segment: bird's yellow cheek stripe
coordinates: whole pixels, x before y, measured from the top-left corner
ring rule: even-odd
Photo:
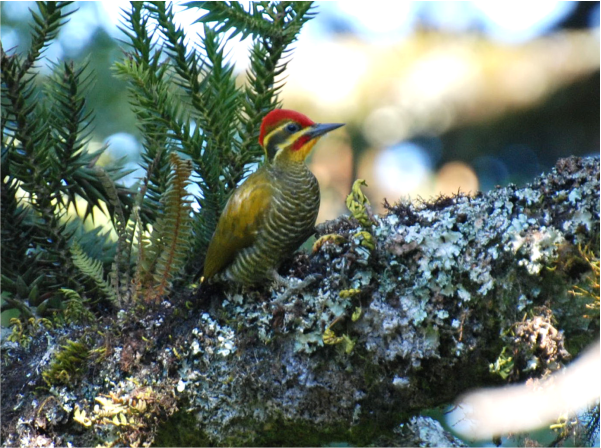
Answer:
[[[291,135],[282,142],[278,142],[277,145],[278,150],[275,155],[274,160],[282,157],[287,160],[298,161],[304,161],[320,137],[313,138],[309,135],[302,135],[310,132],[312,128],[306,128],[296,133]],[[271,141],[278,133],[283,132],[284,127],[289,123],[285,123],[272,131],[264,137],[264,142],[265,148],[269,147]]]
[[[320,138],[313,138],[308,141],[304,144],[298,149],[293,151],[289,151],[288,153],[291,160],[301,161],[305,160],[312,149],[319,139]]]

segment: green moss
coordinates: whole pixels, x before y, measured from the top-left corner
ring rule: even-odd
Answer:
[[[31,317],[28,319],[18,317],[20,318],[11,318],[9,322],[12,328],[11,333],[7,338],[8,341],[15,342],[23,347],[23,348],[28,349],[34,335],[41,331],[52,329],[54,325],[53,322],[45,318],[37,318]]]
[[[308,423],[288,420],[277,420],[273,422],[262,424],[262,428],[258,431],[256,439],[252,441],[251,446],[339,446],[365,446],[371,443],[378,437],[391,433],[393,428],[398,425],[399,419],[395,418],[384,420],[375,418],[363,421],[351,427],[346,424],[339,424],[328,426],[316,426]]]
[[[87,363],[90,353],[88,348],[84,343],[68,340],[67,342],[55,356],[47,370],[42,373],[43,380],[50,386],[54,384],[64,384],[69,385],[78,377],[82,374]]]
[[[261,432],[257,434],[256,445],[263,446],[320,446],[326,443],[335,441],[340,442],[350,439],[347,429],[341,430],[341,428],[316,428],[305,423],[293,423],[289,421],[281,420],[271,423],[264,424]]]
[[[392,434],[392,429],[398,425],[400,416],[395,414],[394,418],[384,420],[376,418],[364,421],[357,425],[350,427],[344,424],[317,427],[309,423],[280,419],[265,423],[250,421],[236,425],[248,429],[242,436],[233,435],[222,440],[219,445],[228,446],[365,446],[373,442],[376,438]],[[216,441],[210,439],[202,429],[202,425],[197,420],[192,412],[181,410],[171,416],[168,421],[160,425],[152,446],[174,447],[209,446],[219,446]]]
[[[183,409],[174,413],[166,422],[162,423],[159,427],[152,446],[161,447],[195,447],[215,446],[214,442],[212,442],[202,430],[200,424],[192,413]]]

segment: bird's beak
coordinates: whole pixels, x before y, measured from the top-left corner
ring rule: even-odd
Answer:
[[[312,140],[340,127],[344,126],[344,123],[328,123],[324,124],[314,124],[307,133],[303,134],[308,137]]]

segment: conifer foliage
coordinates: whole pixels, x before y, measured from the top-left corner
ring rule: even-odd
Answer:
[[[33,309],[42,314],[61,304],[57,302],[60,287],[81,289],[83,276],[76,270],[69,252],[69,246],[81,229],[76,220],[66,220],[68,205],[77,207],[76,198],[82,198],[86,204],[84,219],[102,202],[108,202],[104,189],[95,171],[94,164],[102,151],[91,152],[86,150],[90,132],[91,114],[86,109],[85,93],[90,84],[85,65],[79,68],[68,62],[54,64],[54,72],[41,87],[35,83],[41,55],[70,15],[64,11],[70,2],[48,2],[38,4],[39,12],[33,12],[32,42],[27,54],[8,53],[1,47],[2,77],[2,110],[0,126],[2,130],[2,187],[1,233],[2,239],[2,300],[4,308],[17,308],[25,315],[31,315]],[[81,237],[83,246],[104,247],[104,240],[97,229]],[[106,174],[114,181],[126,173],[111,169]]]
[[[203,34],[199,45],[188,44],[184,31],[175,25],[172,5],[164,2],[134,2],[124,17],[124,30],[130,41],[130,52],[117,67],[118,74],[129,81],[131,99],[144,133],[147,162],[151,160],[159,148],[180,152],[193,162],[193,181],[198,185],[200,193],[195,199],[199,210],[193,223],[192,257],[187,266],[188,280],[198,271],[221,211],[229,195],[247,174],[249,167],[261,160],[262,150],[258,144],[259,125],[264,115],[279,104],[277,95],[284,83],[277,78],[285,71],[291,46],[303,26],[313,15],[310,11],[311,2],[252,2],[248,11],[237,2],[188,2],[187,8],[199,11],[199,22],[204,23]],[[237,86],[233,64],[226,59],[225,42],[238,35],[254,39],[244,86]],[[163,191],[169,159],[163,154],[149,183],[150,199],[156,203],[156,193]]]
[[[126,188],[118,182],[127,172],[118,167],[100,167],[96,163],[104,148],[93,153],[88,146],[94,118],[85,101],[91,78],[85,64],[78,67],[68,61],[54,64],[54,73],[44,84],[35,82],[44,51],[73,12],[68,2],[38,2],[38,11],[33,12],[32,44],[26,53],[2,49],[2,275],[2,309],[17,308],[26,316],[64,310],[62,287],[93,297],[101,297],[123,305],[134,299],[153,303],[166,297],[177,286],[192,281],[200,268],[210,239],[227,197],[261,159],[262,151],[257,142],[260,122],[268,111],[279,105],[278,95],[291,50],[303,24],[313,17],[311,2],[252,2],[247,8],[236,2],[187,2],[186,8],[196,11],[204,28],[199,43],[194,44],[177,24],[171,2],[132,2],[123,9],[122,29],[126,46],[124,58],[114,66],[115,75],[127,81],[131,107],[135,112],[142,137],[142,164],[147,174],[133,189]],[[225,53],[225,44],[236,35],[253,39],[249,66],[244,83],[237,82],[233,64]],[[83,231],[83,225],[95,208],[105,206],[118,239],[112,242],[105,230]],[[80,218],[68,212],[70,206],[79,207],[84,204]]]

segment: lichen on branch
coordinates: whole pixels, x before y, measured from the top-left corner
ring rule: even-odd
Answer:
[[[173,297],[159,305],[155,313],[135,321],[118,316],[108,323],[95,343],[106,347],[102,363],[82,375],[81,382],[70,387],[54,387],[44,413],[39,412],[40,397],[32,396],[38,378],[31,378],[17,399],[3,400],[3,415],[9,416],[4,438],[7,444],[43,436],[57,444],[82,441],[82,431],[89,437],[108,437],[107,426],[92,424],[96,397],[129,397],[150,386],[155,393],[146,403],[144,426],[115,426],[120,440],[140,440],[158,445],[314,445],[343,440],[356,445],[398,443],[418,431],[420,411],[450,403],[465,390],[542,377],[561,368],[599,334],[598,320],[591,319],[591,294],[573,295],[575,285],[585,289],[599,253],[599,159],[560,159],[553,171],[520,188],[512,185],[474,196],[441,197],[429,202],[395,204],[385,216],[375,216],[365,229],[354,218],[342,217],[318,226],[317,235],[340,235],[321,242],[312,255],[299,254],[279,271],[293,283],[312,274],[321,279],[279,301],[288,286],[274,285],[252,290],[203,286],[195,296]],[[13,342],[4,343],[3,386],[15,388],[18,362],[36,363],[41,373],[51,365],[43,346],[57,350],[67,339],[80,340],[81,329],[71,327],[34,333],[29,353]],[[65,416],[59,409],[76,409],[83,422],[54,420],[52,415]],[[363,232],[369,233],[374,247],[365,247]]]

